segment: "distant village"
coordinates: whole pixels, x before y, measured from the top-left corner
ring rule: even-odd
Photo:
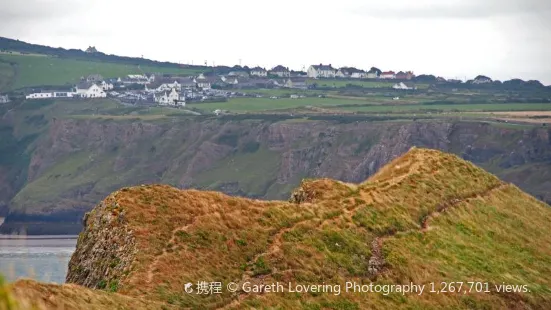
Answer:
[[[408,71],[404,72],[384,71],[374,68],[368,71],[351,67],[335,68],[330,65],[310,65],[307,71],[291,71],[287,67],[279,65],[269,70],[259,67],[250,68],[242,67],[222,75],[204,73],[196,76],[182,76],[158,73],[136,74],[119,77],[114,77],[105,78],[97,73],[81,78],[80,82],[69,90],[43,90],[27,94],[25,99],[68,98],[80,98],[91,99],[108,97],[117,99],[124,103],[141,104],[180,107],[186,106],[186,102],[195,101],[217,100],[230,97],[251,95],[239,93],[238,89],[273,88],[302,89],[314,88],[316,83],[310,81],[320,79],[333,79],[382,80],[394,80],[393,89],[398,90],[415,90],[416,86],[410,81],[415,78],[414,72]],[[492,79],[479,75],[472,83],[491,83]],[[461,83],[461,80],[446,80],[438,77],[438,81],[454,83]]]

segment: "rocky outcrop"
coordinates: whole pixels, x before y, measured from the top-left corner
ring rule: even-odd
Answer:
[[[86,287],[103,289],[107,288],[120,289],[119,283],[129,272],[137,250],[135,238],[132,229],[127,226],[125,210],[121,209],[116,199],[116,191],[108,197],[90,212],[84,215],[83,224],[86,229],[79,235],[78,246],[69,263],[67,282],[72,283],[77,283]],[[107,283],[105,279],[110,279]]]

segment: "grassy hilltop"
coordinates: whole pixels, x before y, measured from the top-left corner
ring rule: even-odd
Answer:
[[[130,64],[102,62],[90,60],[69,59],[46,55],[34,55],[12,54],[0,53],[0,91],[8,91],[25,87],[45,85],[64,85],[68,83],[77,83],[82,76],[86,76],[90,74],[99,74],[106,78],[110,78],[123,77],[129,74],[143,74],[146,72],[154,72],[187,75],[195,74],[201,70],[157,66],[149,65],[141,66]]]
[[[391,162],[364,183],[352,184],[323,179],[304,181],[288,201],[261,201],[230,197],[216,192],[184,191],[162,185],[141,186],[121,189],[110,195],[85,217],[85,227],[70,263],[67,279],[72,285],[54,286],[21,281],[13,287],[16,299],[44,305],[43,309],[74,308],[73,294],[81,289],[87,301],[77,305],[81,309],[98,309],[108,303],[130,309],[166,308],[219,309],[269,308],[296,309],[549,309],[551,302],[551,237],[547,234],[551,221],[551,208],[470,163],[448,154],[424,149],[414,149]],[[185,294],[183,284],[200,280],[229,282],[242,283],[247,282],[269,284],[277,281],[304,284],[335,284],[350,281],[367,284],[419,284],[479,281],[488,283],[489,291],[485,293],[470,292],[409,294],[345,293],[338,295],[319,293],[246,293],[242,291],[212,295]],[[498,292],[495,285],[525,285],[529,292]],[[130,307],[127,297],[136,298]],[[89,292],[74,283],[94,290]]]

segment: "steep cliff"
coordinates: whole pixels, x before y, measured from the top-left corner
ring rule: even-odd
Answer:
[[[413,149],[382,168],[365,182],[355,184],[323,179],[305,181],[293,193],[289,202],[252,200],[227,196],[221,193],[178,189],[164,185],[152,185],[124,188],[111,194],[84,217],[85,226],[69,265],[68,282],[90,288],[88,304],[104,297],[126,310],[132,307],[124,297],[180,308],[207,309],[283,308],[290,309],[549,309],[551,302],[551,237],[546,232],[551,226],[551,208],[472,164],[452,155],[431,150]],[[354,292],[344,290],[346,282],[378,287],[405,284],[426,285],[424,292]],[[341,292],[293,293],[296,286],[320,284],[343,287]],[[72,294],[63,290],[78,291],[79,286],[42,288],[59,305]],[[220,293],[197,294],[199,281],[221,282]],[[284,283],[281,291],[248,291],[249,285],[269,285]],[[502,285],[520,286],[520,291],[503,291]],[[25,282],[19,285],[19,295],[26,296]],[[452,283],[454,289],[442,287],[442,282]],[[469,285],[471,281],[480,282],[483,288]],[[192,283],[191,291],[184,291],[185,283]],[[235,293],[227,289],[229,283],[234,283]],[[31,283],[30,292],[40,291]],[[112,292],[110,297],[97,289]]]
[[[336,123],[321,121],[285,121],[194,119],[151,120],[83,119],[64,118],[52,121],[29,146],[21,150],[28,160],[19,162],[19,173],[13,173],[10,178],[0,177],[0,200],[9,205],[10,214],[2,231],[19,230],[21,225],[16,223],[53,221],[79,223],[81,216],[108,193],[123,186],[154,183],[170,184],[179,188],[196,188],[222,191],[228,194],[258,198],[278,199],[289,195],[290,191],[305,177],[328,177],[348,182],[358,182],[370,176],[382,166],[414,146],[433,148],[457,154],[517,185],[543,200],[551,201],[551,143],[549,129],[526,128],[473,122],[368,122]],[[81,227],[77,224],[71,230],[77,233]],[[16,177],[20,186],[12,188]]]

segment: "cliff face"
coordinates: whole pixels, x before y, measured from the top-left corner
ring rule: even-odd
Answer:
[[[551,221],[551,208],[479,168],[452,155],[430,150],[413,149],[384,167],[365,182],[354,184],[325,179],[304,181],[293,193],[289,201],[262,201],[231,197],[220,193],[177,189],[163,184],[124,188],[111,194],[85,217],[85,227],[69,265],[68,282],[95,289],[103,289],[154,302],[165,303],[181,308],[232,309],[280,307],[286,309],[322,308],[339,309],[426,309],[449,308],[524,309],[547,309],[551,303],[550,287],[551,243],[545,231]],[[408,283],[423,284],[456,281],[466,282],[481,279],[490,285],[489,293],[412,294],[352,293],[294,294],[290,292],[247,292],[244,285],[281,283],[297,285],[316,284],[344,285],[346,281],[375,285]],[[196,294],[183,291],[186,282],[194,284],[200,281],[222,282],[220,294]],[[527,286],[531,292],[502,292],[496,287],[502,283]],[[237,285],[237,292],[229,292],[226,287],[231,281]],[[520,227],[512,235],[511,227]]]
[[[551,145],[549,129],[526,129],[477,123],[431,122],[358,122],[345,124],[317,121],[290,122],[202,120],[144,121],[129,121],[86,119],[58,119],[34,142],[28,163],[24,186],[16,190],[4,189],[0,201],[8,202],[11,212],[7,223],[27,220],[42,221],[54,218],[63,221],[75,222],[98,201],[114,190],[123,186],[153,183],[165,183],[181,188],[197,188],[218,190],[234,195],[273,199],[286,197],[303,177],[328,177],[349,182],[358,182],[365,179],[391,160],[402,154],[412,146],[428,147],[455,153],[517,185],[541,199],[549,201],[551,197]],[[0,178],[0,189],[6,188],[14,179]]]

